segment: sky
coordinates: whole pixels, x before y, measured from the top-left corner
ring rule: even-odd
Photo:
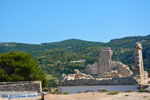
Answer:
[[[128,36],[144,36],[150,34],[150,0],[0,0],[0,42],[12,42],[29,43],[36,44],[50,42],[54,42],[73,38],[91,41],[103,42],[107,42],[111,40],[111,39],[120,38]]]

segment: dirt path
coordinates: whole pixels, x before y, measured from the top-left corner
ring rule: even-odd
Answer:
[[[45,100],[150,100],[150,93],[141,93],[133,92],[131,93],[121,93],[114,95],[108,95],[108,93],[82,93],[76,94],[60,95],[55,95],[49,94],[45,96]]]

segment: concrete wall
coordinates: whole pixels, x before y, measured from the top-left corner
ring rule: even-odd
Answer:
[[[137,91],[139,86],[137,85],[105,85],[101,86],[63,86],[59,87],[59,92],[62,93],[66,92],[71,93],[76,93],[88,91],[92,91],[96,92],[101,89],[104,89],[108,91],[116,91],[120,92],[131,91]]]
[[[41,82],[39,81],[25,81],[21,82],[0,82],[0,91],[34,91],[41,92],[42,90]]]

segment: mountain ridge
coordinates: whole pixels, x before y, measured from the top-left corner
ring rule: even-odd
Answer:
[[[63,40],[56,42],[48,42],[36,44],[28,43],[12,42],[0,42],[0,44],[19,44],[32,45],[37,45],[48,44],[52,44],[64,42],[70,42],[75,41],[86,42],[99,43],[105,44],[110,43],[116,41],[118,41],[124,39],[124,40],[127,39],[139,38],[143,38],[148,37],[150,38],[150,33],[149,35],[143,36],[130,36],[121,38],[111,39],[111,40],[107,42],[93,41],[86,40],[74,38]]]
[[[144,37],[146,36],[147,38],[147,36],[150,37],[150,33],[149,35],[141,36],[129,36],[120,38],[112,39],[111,40],[107,42],[95,41],[86,40],[82,39],[74,38],[67,39],[54,42],[45,42],[36,44],[32,43],[34,44],[30,43],[18,42],[0,42],[0,44],[3,43],[14,43],[27,44],[38,45],[43,44],[47,43],[45,44],[54,43],[61,42],[70,40],[73,41],[71,40],[75,40],[79,41],[77,40],[81,41],[92,42],[103,43],[107,43],[113,41],[127,38],[131,38]]]

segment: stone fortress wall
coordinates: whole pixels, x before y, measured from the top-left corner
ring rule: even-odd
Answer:
[[[61,86],[92,86],[107,85],[138,85],[138,82],[136,81],[137,80],[131,77],[126,77],[124,78],[109,78],[105,79],[107,78],[101,79],[80,79],[70,80],[66,80],[61,83]]]
[[[0,89],[1,93],[3,91],[18,91],[16,92],[23,91],[31,91],[38,92],[42,92],[42,86],[40,81],[23,81],[21,82],[0,82]]]

